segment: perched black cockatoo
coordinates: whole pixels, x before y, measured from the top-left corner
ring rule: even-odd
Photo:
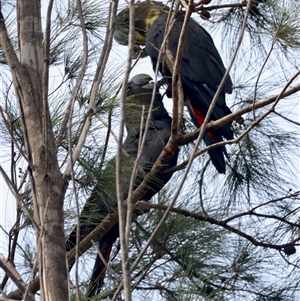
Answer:
[[[198,128],[202,125],[215,93],[223,77],[225,70],[223,63],[210,35],[195,20],[190,19],[186,35],[186,39],[181,62],[180,75],[181,81],[186,103],[188,107],[192,120]],[[170,10],[167,6],[159,2],[153,1],[140,1],[135,3],[135,42],[136,50],[140,45],[145,46],[143,56],[149,55],[152,61],[154,71],[158,62],[160,72],[169,82],[172,75],[165,61],[165,57],[163,52],[159,63],[158,60],[159,50],[162,46],[165,36],[168,15]],[[129,19],[129,7],[119,13],[116,18],[114,38],[120,45],[128,45]],[[231,113],[225,102],[225,93],[232,93],[232,83],[230,77],[228,76],[219,96],[216,105],[209,120],[217,120]],[[177,51],[179,39],[185,16],[178,13],[167,40],[167,46],[175,59]],[[204,142],[208,145],[222,141],[222,137],[229,139],[233,139],[233,135],[230,122],[217,130],[208,132],[204,136]],[[225,162],[223,153],[227,155],[225,146],[210,150],[209,154],[214,165],[219,173],[225,173]],[[170,97],[171,93],[166,93]]]
[[[125,107],[125,123],[127,131],[127,136],[122,146],[123,150],[122,165],[122,173],[124,193],[124,200],[127,196],[132,169],[136,158],[140,141],[145,131],[146,122],[152,97],[152,93],[154,85],[151,81],[151,77],[144,74],[140,74],[133,77],[128,84]],[[102,178],[105,178],[105,184],[99,181],[85,205],[80,217],[80,241],[97,226],[108,212],[117,211],[117,206],[115,176],[115,159],[112,159],[108,164],[103,173]],[[141,156],[140,162],[135,183],[135,188],[141,183],[144,177],[150,170],[165,146],[170,136],[171,130],[171,119],[163,105],[161,96],[158,89],[155,94],[152,112],[150,122]],[[156,178],[151,179],[151,183],[144,195],[142,200],[148,201],[169,181],[172,175],[164,172],[177,164],[178,149],[176,149],[166,164],[162,167],[161,174]],[[90,297],[99,292],[103,284],[104,276],[106,268],[99,256],[97,256],[88,292],[88,296]],[[119,236],[119,226],[117,223],[113,228],[106,233],[101,239],[99,243],[99,249],[108,263],[110,253],[113,244]],[[70,235],[66,243],[66,247],[67,251],[71,250],[76,244],[76,228]],[[144,113],[144,123],[141,127],[141,118]]]

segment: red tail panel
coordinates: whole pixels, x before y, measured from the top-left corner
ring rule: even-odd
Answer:
[[[112,246],[111,241],[110,243],[109,239],[104,242],[103,250],[101,250],[99,251],[103,253],[102,254],[107,264],[109,262],[110,254],[111,254]],[[106,270],[106,266],[102,261],[101,266],[101,270],[100,274],[104,276],[104,274]]]
[[[203,125],[205,117],[205,115],[201,113],[201,112],[192,107],[191,103],[189,100],[189,105],[190,111],[193,115],[195,120],[198,124],[199,127]],[[220,142],[220,141],[216,135],[212,132],[211,133],[210,131],[206,133],[215,143]]]

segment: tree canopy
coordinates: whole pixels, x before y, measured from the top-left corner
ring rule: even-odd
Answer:
[[[162,1],[178,13],[193,12],[191,16],[211,34],[225,66],[229,67],[234,92],[225,99],[233,113],[219,120],[212,121],[203,127],[213,130],[232,120],[234,139],[221,142],[227,147],[226,175],[218,174],[206,153],[210,149],[202,142],[203,130],[195,128],[184,105],[180,89],[169,98],[164,98],[165,105],[173,119],[171,137],[145,181],[133,191],[129,191],[125,203],[119,196],[118,203],[123,211],[108,213],[99,226],[71,251],[66,254],[65,240],[76,224],[82,208],[96,186],[108,190],[112,187],[122,190],[122,169],[108,171],[108,162],[114,157],[121,161],[122,143],[127,134],[124,128],[124,104],[128,81],[135,74],[148,73],[159,86],[161,77],[153,73],[149,58],[137,58],[134,47],[120,46],[113,41],[114,21],[117,13],[127,5],[133,7],[133,1],[71,1],[5,0],[0,2],[0,64],[1,68],[0,111],[1,146],[0,169],[2,185],[0,230],[2,239],[0,254],[0,300],[86,300],[87,286],[98,250],[93,245],[122,218],[126,228],[120,230],[120,242],[114,245],[102,292],[92,300],[223,300],[290,301],[299,299],[299,190],[299,97],[300,3],[294,0],[210,1]],[[168,150],[180,148],[177,166],[171,168],[172,178],[166,186],[148,202],[142,201],[148,178],[159,178],[160,168],[171,155]],[[142,210],[143,214],[126,223],[129,210]],[[68,275],[66,257],[69,264],[76,262],[72,271]],[[179,77],[173,74],[173,84],[180,86]],[[8,214],[10,204],[15,204],[14,214]],[[111,172],[115,175],[117,183],[111,183]],[[166,86],[161,84],[160,92],[165,94]]]

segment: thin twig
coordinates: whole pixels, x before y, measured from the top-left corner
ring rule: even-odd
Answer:
[[[13,265],[16,252],[16,246],[21,247],[18,243],[18,239],[19,235],[21,214],[21,210],[18,205],[17,208],[17,216],[16,221],[13,226],[8,233],[0,226],[4,233],[8,235],[9,240],[8,247],[8,257],[7,255],[8,261],[10,261]],[[7,274],[5,274],[0,285],[0,290],[3,290],[9,278]],[[13,240],[11,245],[11,239],[13,235]],[[25,254],[24,250],[22,249],[23,253]]]
[[[37,267],[38,267],[39,258],[40,256],[45,260],[44,256],[38,254],[38,252],[44,252],[41,247],[42,245],[42,238],[44,234],[44,225],[50,199],[50,197],[49,196],[45,203],[44,213],[42,217],[41,218],[40,228],[36,228],[36,232],[38,233],[37,244],[37,252],[35,260],[33,266],[31,270],[29,279],[31,279],[33,276]],[[27,300],[27,295],[31,297],[32,292],[30,283],[32,282],[28,282],[25,292],[23,296],[24,300]],[[45,277],[46,277],[45,272],[40,282],[40,288],[41,286],[45,292],[45,290],[43,286],[46,281],[47,281]],[[43,260],[41,264],[44,264]]]
[[[120,108],[121,112],[120,121],[118,143],[116,159],[116,190],[118,207],[119,221],[119,237],[121,249],[122,266],[123,276],[124,295],[125,301],[131,301],[131,288],[130,265],[128,255],[129,251],[128,250],[129,230],[126,229],[126,216],[128,220],[131,216],[129,207],[126,214],[126,208],[123,197],[124,196],[122,174],[122,160],[123,152],[122,145],[124,132],[125,116],[125,102],[127,86],[129,75],[131,68],[132,56],[134,47],[135,35],[135,18],[134,20],[135,13],[134,0],[130,0],[128,4],[129,10],[129,25],[128,48],[128,54],[126,64],[125,73],[123,78],[121,94],[120,101]],[[127,197],[127,207],[130,206],[131,200]]]
[[[68,123],[71,117],[71,116],[76,98],[81,87],[84,76],[87,68],[88,60],[88,39],[86,30],[85,26],[85,22],[83,16],[81,1],[77,0],[76,1],[81,29],[82,34],[83,38],[83,59],[81,69],[78,75],[75,86],[72,92],[71,98],[67,107],[65,116],[61,124],[61,125],[58,136],[57,135],[56,143],[57,147],[59,147],[63,138]],[[74,163],[77,160],[73,160]]]
[[[112,130],[111,128],[112,114],[112,110],[109,110],[108,117],[107,129],[106,134],[105,141],[102,154],[101,153],[101,158],[99,166],[99,170],[102,170],[104,164],[107,151]]]
[[[256,80],[254,87],[254,91],[253,102],[254,103],[256,102],[257,92],[258,83],[261,75],[262,75],[263,70],[267,63],[269,59],[274,48],[275,43],[277,39],[277,35],[279,30],[279,27],[275,34],[275,36],[272,41],[272,43],[270,47],[270,49],[265,60],[264,60],[263,64],[260,69],[257,77]],[[255,111],[253,108],[253,119],[255,119]]]
[[[142,142],[146,139],[139,139],[137,154],[136,158],[134,162],[133,168],[131,173],[131,177],[128,192],[128,196],[126,220],[125,233],[126,241],[128,247],[129,244],[129,237],[132,221],[133,204],[131,200],[132,193],[133,191],[137,173],[139,168],[139,164],[144,146]],[[144,132],[143,131],[144,121],[145,107],[143,104],[142,111],[140,125],[140,133]],[[149,109],[149,113],[151,113],[150,111]],[[146,137],[145,134],[144,137]]]
[[[241,8],[246,6],[248,4],[245,2],[241,3],[229,4],[216,5],[206,6],[204,7],[200,6],[200,7],[195,9],[195,11],[199,11],[204,9],[207,10],[215,10],[225,8]],[[200,4],[196,4],[197,7]],[[248,3],[250,2],[252,1],[248,1]]]
[[[279,113],[274,110],[273,112],[280,117],[285,120],[297,126],[300,126],[300,122],[295,122],[297,121],[292,120],[289,118],[285,116],[284,116],[280,113]]]
[[[14,184],[13,184],[4,170],[0,164],[0,174],[2,174],[7,186],[17,201],[17,204],[20,208],[28,217],[32,223],[33,224],[35,225],[36,229],[40,229],[39,228],[37,224],[27,208],[27,207],[22,204],[22,198]]]
[[[113,28],[116,14],[117,10],[118,0],[113,0],[110,4],[109,17],[106,32],[106,36],[103,45],[102,50],[97,66],[90,94],[88,108],[86,114],[86,118],[80,135],[76,147],[73,152],[73,162],[76,162],[78,158],[86,140],[87,135],[91,125],[92,117],[94,113],[96,101],[100,84],[102,80],[105,68],[109,55],[112,46],[113,32]],[[71,169],[71,164],[69,161],[64,173],[64,177],[66,178],[70,175]]]
[[[81,28],[83,39],[83,60],[82,64],[81,69],[77,78],[76,84],[74,89],[72,95],[70,102],[71,106],[70,107],[70,113],[67,120],[69,125],[68,130],[69,154],[70,158],[71,172],[72,188],[74,193],[75,199],[77,216],[80,215],[78,194],[76,189],[75,180],[74,166],[75,162],[73,161],[72,142],[72,136],[71,138],[72,130],[72,115],[75,101],[83,80],[87,66],[88,60],[88,40],[82,8],[81,2],[80,0],[76,0],[76,2]],[[79,256],[79,252],[78,243],[80,240],[80,222],[78,221],[76,229],[76,240],[75,253],[76,251],[75,257],[76,261],[75,268],[75,279],[76,295],[78,300],[81,301],[81,295],[79,289],[78,261]],[[58,139],[59,144],[61,143]]]
[[[14,144],[20,153],[27,163],[29,164],[29,161],[27,156],[21,147],[18,142],[15,138],[13,134],[13,131],[11,127],[10,127],[8,122],[4,114],[4,110],[0,105],[0,113],[4,123],[9,133],[11,139]]]

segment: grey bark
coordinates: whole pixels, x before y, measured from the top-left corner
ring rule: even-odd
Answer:
[[[20,61],[14,52],[7,33],[2,12],[0,18],[0,42],[3,47],[12,75],[18,101],[24,136],[24,141],[29,168],[34,206],[34,217],[37,234],[39,272],[41,284],[41,300],[68,300],[68,283],[64,244],[63,217],[63,202],[67,181],[62,178],[57,161],[55,142],[52,130],[51,120],[48,108],[47,100],[43,98],[45,88],[42,81],[43,65],[44,65],[43,40],[41,22],[40,1],[18,0],[19,47]]]

